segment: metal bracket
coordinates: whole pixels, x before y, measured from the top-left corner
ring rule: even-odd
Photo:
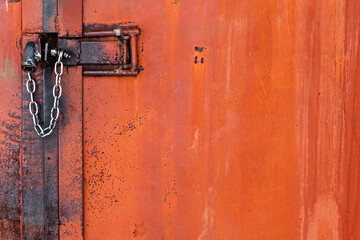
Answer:
[[[43,63],[47,66],[52,66],[56,60],[58,49],[65,50],[63,62],[65,66],[74,66],[79,65],[83,66],[83,75],[92,76],[137,76],[140,70],[138,63],[138,53],[137,40],[141,30],[136,26],[126,26],[107,31],[94,31],[84,32],[82,38],[68,38],[58,37],[54,34],[41,34],[37,44],[33,43],[29,43],[25,49],[24,60],[22,65],[24,70],[36,70],[37,62]]]

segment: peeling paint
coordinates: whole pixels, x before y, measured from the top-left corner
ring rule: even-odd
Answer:
[[[322,196],[317,197],[316,201],[313,208],[313,212],[310,215],[310,221],[307,234],[307,239],[317,239],[336,240],[340,239],[339,232],[339,209],[337,203],[332,196],[320,195]]]
[[[1,0],[0,3],[0,10],[2,10],[8,12],[8,1],[6,0]]]
[[[133,232],[133,236],[134,238],[144,236],[146,235],[146,229],[143,223],[141,224],[135,224]]]
[[[209,239],[212,234],[211,235],[213,225],[214,223],[214,208],[213,208],[215,193],[213,187],[209,186],[207,192],[205,200],[205,204],[204,209],[202,216],[202,227],[203,225],[202,231],[198,238],[198,240]]]
[[[197,147],[199,138],[199,129],[196,129],[194,133],[193,141],[192,142],[192,146],[187,149],[193,149]]]

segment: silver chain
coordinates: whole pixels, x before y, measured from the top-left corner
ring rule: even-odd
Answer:
[[[61,80],[61,77],[63,73],[63,63],[61,63],[64,51],[60,51],[57,62],[56,62],[54,67],[54,71],[56,75],[55,84],[53,88],[53,93],[54,101],[53,106],[51,110],[51,119],[48,127],[44,128],[39,124],[39,119],[38,115],[39,109],[38,104],[34,100],[34,93],[36,89],[36,82],[32,79],[30,71],[28,73],[28,79],[26,83],[26,88],[30,95],[29,110],[33,120],[34,128],[37,134],[41,137],[45,137],[51,134],[55,127],[60,114],[59,105],[59,100],[62,94],[62,88],[60,84]],[[58,68],[60,68],[60,72],[58,72]]]

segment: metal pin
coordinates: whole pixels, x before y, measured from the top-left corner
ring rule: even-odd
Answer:
[[[55,57],[58,56],[59,52],[59,50],[53,49],[51,49],[50,52],[51,56]],[[71,55],[65,52],[63,52],[63,57],[67,59],[71,57]]]

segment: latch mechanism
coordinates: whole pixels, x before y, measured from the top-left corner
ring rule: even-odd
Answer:
[[[63,73],[63,66],[74,66],[79,65],[83,66],[83,75],[94,76],[136,76],[139,72],[137,50],[137,36],[141,33],[138,27],[125,27],[123,28],[117,28],[112,31],[97,31],[85,32],[82,38],[58,38],[56,33],[52,33],[40,34],[37,42],[31,41],[27,42],[21,66],[28,76],[26,83],[26,89],[30,95],[29,110],[32,117],[34,128],[37,134],[41,137],[45,137],[51,134],[55,128],[60,114],[59,101],[62,94],[61,77]],[[39,106],[34,99],[34,94],[36,90],[36,83],[32,76],[38,67],[38,63],[41,63],[42,67],[53,67],[55,74],[55,84],[52,92],[54,99],[50,114],[51,119],[47,127],[41,126],[39,115]]]
[[[57,34],[49,33],[39,35],[38,42],[31,42],[27,43],[22,64],[23,71],[34,72],[37,68],[38,63],[42,63],[46,66],[54,66],[58,55],[59,51],[63,49],[63,60],[64,66],[74,66],[79,65],[83,66],[83,75],[100,76],[137,76],[140,70],[138,63],[138,53],[137,40],[140,30],[137,26],[126,26],[107,31],[96,31],[84,32],[82,38],[69,38],[57,37]]]
[[[140,31],[136,26],[131,28],[118,28],[111,31],[85,32],[84,35],[87,39],[80,42],[81,55],[80,60],[80,64],[84,65],[84,75],[109,75],[107,76],[115,75],[119,76],[126,75],[132,75],[136,76],[139,72],[137,50],[137,37],[140,33]],[[100,41],[96,39],[106,38],[107,37],[110,41]],[[115,38],[111,42],[111,37]]]

